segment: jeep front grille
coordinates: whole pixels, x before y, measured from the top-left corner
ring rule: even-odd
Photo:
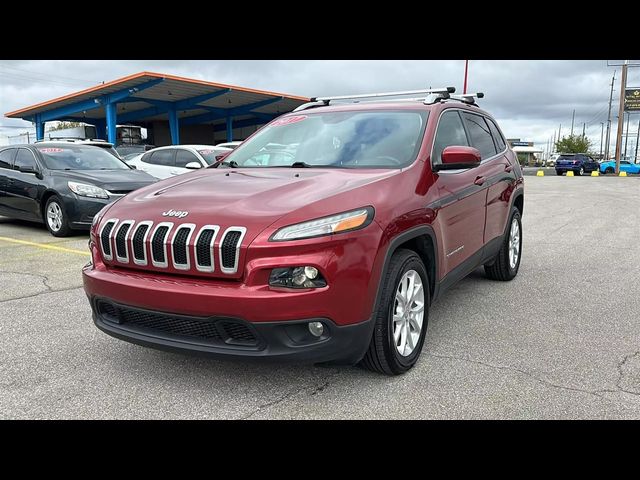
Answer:
[[[175,224],[171,222],[162,222],[155,224],[151,221],[136,222],[132,220],[121,221],[113,218],[106,221],[100,231],[100,243],[105,261],[127,265],[131,263],[140,266],[151,266],[161,269],[171,266],[178,270],[212,273],[233,274],[238,272],[240,248],[246,232],[246,227],[234,226],[226,228],[219,237],[220,225],[205,225],[199,228],[193,223]]]

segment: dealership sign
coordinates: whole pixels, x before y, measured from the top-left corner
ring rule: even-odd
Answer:
[[[640,89],[625,89],[624,110],[627,111],[640,111]]]

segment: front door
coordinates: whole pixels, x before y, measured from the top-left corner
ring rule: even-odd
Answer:
[[[20,218],[36,220],[40,219],[39,191],[42,187],[42,181],[38,178],[39,174],[21,172],[20,167],[28,167],[41,173],[41,170],[33,154],[30,150],[23,148],[19,148],[15,157],[13,170],[8,170],[8,180],[5,188],[6,196],[5,202],[9,214],[14,213]]]

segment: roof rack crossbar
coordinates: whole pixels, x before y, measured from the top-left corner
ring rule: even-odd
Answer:
[[[451,98],[457,100],[470,104],[475,104],[475,100],[476,98],[481,99],[479,98],[484,98],[484,93],[480,92],[476,92],[478,93],[472,93],[455,95],[451,95]]]
[[[455,93],[455,87],[444,87],[442,88],[420,90],[398,91],[392,92],[376,93],[353,95],[326,97],[319,97],[310,99],[313,102],[329,102],[335,100],[345,100],[367,98],[373,98],[394,96],[411,95],[438,93]]]

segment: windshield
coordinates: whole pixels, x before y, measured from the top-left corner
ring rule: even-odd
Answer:
[[[52,146],[40,146],[38,149],[42,156],[45,164],[48,169],[57,170],[106,170],[131,169],[128,165],[118,158],[115,157],[109,150],[99,147],[75,145],[54,145]]]
[[[346,168],[398,168],[406,166],[414,161],[420,148],[428,112],[404,110],[396,111],[379,110],[375,111],[358,111],[315,113],[285,116],[277,119],[241,145],[225,158],[224,165],[236,167],[279,167],[300,166]]]
[[[231,151],[230,149],[224,148],[219,148],[215,149],[212,148],[208,149],[201,149],[197,150],[198,152],[204,159],[209,166],[216,162],[216,157],[220,155]]]

